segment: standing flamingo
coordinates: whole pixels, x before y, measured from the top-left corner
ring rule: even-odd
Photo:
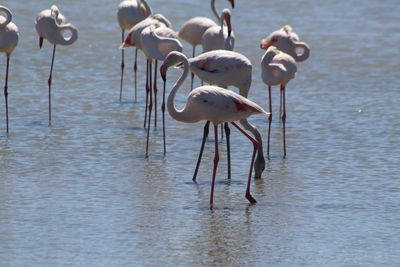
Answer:
[[[185,22],[180,29],[178,33],[179,37],[187,42],[192,45],[192,57],[195,57],[195,52],[196,46],[201,44],[202,37],[207,29],[214,26],[218,26],[214,21],[206,17],[194,17]],[[220,20],[220,16],[216,10],[215,4],[215,0],[211,0],[211,9],[218,22]],[[228,0],[233,8],[234,8],[234,0]],[[191,89],[193,89],[193,72],[191,78]]]
[[[200,78],[204,82],[226,88],[229,86],[236,86],[239,90],[239,94],[247,98],[250,89],[252,78],[252,65],[249,59],[241,54],[232,51],[224,50],[216,50],[204,53],[196,57],[188,59],[190,70]],[[255,177],[259,179],[265,168],[265,159],[263,153],[262,139],[259,131],[245,119],[239,121],[243,127],[252,133],[259,144],[257,156],[254,165]],[[195,180],[200,162],[206,138],[208,134],[209,122],[207,122],[204,128],[204,133],[200,153],[193,180]],[[227,141],[227,149],[229,153],[229,131],[228,124],[226,122],[225,126]],[[228,155],[228,178],[230,178],[229,161],[229,154]]]
[[[253,151],[248,178],[247,187],[245,196],[250,203],[256,203],[256,201],[250,192],[251,175],[256,152],[258,147],[258,142],[237,125],[234,121],[245,119],[250,116],[256,114],[267,114],[259,105],[233,92],[217,86],[201,86],[191,91],[187,98],[185,107],[180,110],[176,110],[174,102],[175,96],[178,90],[183,83],[187,76],[189,71],[189,64],[188,60],[184,54],[177,52],[171,52],[164,61],[160,69],[161,76],[165,82],[166,74],[169,67],[178,64],[183,64],[183,73],[174,86],[168,97],[167,104],[168,112],[175,120],[187,123],[194,123],[203,120],[208,120],[212,122],[214,126],[215,142],[215,151],[211,190],[210,199],[210,208],[213,209],[213,200],[216,172],[219,159],[218,144],[218,124],[229,122],[242,132],[246,137],[250,139],[253,144]]]
[[[40,12],[37,17],[35,24],[37,32],[39,36],[39,47],[42,48],[43,40],[46,39],[53,45],[53,51],[51,64],[50,73],[48,81],[49,95],[49,125],[51,122],[51,95],[52,73],[54,62],[56,47],[56,45],[71,45],[77,40],[78,36],[78,32],[75,26],[69,23],[67,24],[64,16],[60,12],[57,6],[53,5],[51,9],[47,9]],[[65,31],[69,31],[72,35],[68,38],[64,37]]]
[[[150,16],[144,20],[138,23],[133,27],[129,31],[126,38],[119,48],[124,49],[127,47],[135,47],[138,49],[143,51],[143,47],[141,41],[141,34],[144,29],[151,25],[160,26],[164,25],[166,27],[171,28],[172,24],[161,14],[155,14]],[[146,128],[147,116],[147,110],[149,99],[149,94],[151,89],[149,86],[147,76],[146,74],[146,100],[145,109],[144,128]],[[149,69],[146,69],[147,74]]]
[[[142,49],[147,59],[147,73],[146,78],[149,82],[149,87],[152,88],[152,78],[151,74],[152,70],[152,61],[155,60],[154,71],[154,79],[153,86],[155,106],[155,126],[156,128],[157,116],[157,66],[158,60],[164,60],[169,53],[173,51],[182,51],[182,45],[178,38],[177,33],[171,29],[164,26],[159,26],[151,25],[143,30],[141,34],[141,39]],[[164,154],[166,154],[165,133],[165,85],[164,83],[163,94],[162,112],[163,124],[163,140]],[[147,132],[146,153],[146,157],[148,157],[148,151],[150,127],[150,123],[152,107],[152,95],[150,89],[150,95],[149,112]]]
[[[221,49],[226,50],[233,50],[234,48],[235,37],[232,31],[231,20],[231,13],[229,9],[224,9],[221,15],[220,20],[220,26],[214,26],[207,29],[203,35],[201,41],[203,49],[203,52],[208,52],[208,51]]]
[[[286,150],[285,127],[286,118],[285,97],[285,88],[288,82],[295,77],[297,70],[297,64],[293,57],[286,53],[282,52],[275,47],[271,45],[267,50],[263,57],[261,62],[262,74],[262,79],[265,84],[268,85],[269,95],[269,121],[268,140],[267,155],[269,158],[270,131],[272,119],[272,104],[271,89],[273,85],[280,85],[281,94],[282,96],[282,104],[283,108],[282,113],[283,131],[283,135],[284,157],[286,157]]]
[[[125,30],[129,30],[138,23],[148,17],[152,12],[150,7],[145,0],[124,0],[119,4],[117,13],[117,17],[122,34],[122,43],[125,39]],[[125,65],[124,62],[124,50],[121,50],[121,68],[120,91],[120,100],[122,97],[123,78]],[[137,48],[135,49],[134,68],[134,73],[135,95],[135,102],[137,99],[137,85],[136,81],[137,75]]]
[[[6,7],[0,5],[0,12],[4,12],[5,16],[6,17],[0,16],[0,52],[6,53],[6,67],[5,82],[4,91],[6,111],[6,132],[9,133],[8,106],[8,81],[9,65],[10,55],[17,45],[19,36],[18,28],[12,21],[11,23],[12,18],[12,14],[10,10]]]

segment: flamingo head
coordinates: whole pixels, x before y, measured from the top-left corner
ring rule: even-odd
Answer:
[[[233,9],[235,5],[235,4],[234,0],[228,0],[228,3],[229,1]]]
[[[296,41],[300,41],[298,35],[294,32],[293,31],[290,25],[285,25],[285,26],[278,30],[271,33],[268,37],[264,38],[261,42],[260,48],[265,50],[269,48],[269,47],[273,45],[278,47],[287,46],[291,44]]]
[[[185,57],[181,52],[175,51],[171,51],[164,60],[163,63],[160,68],[160,73],[163,80],[164,81],[166,80],[166,76],[168,68],[172,66],[176,66],[178,64],[183,62],[183,60]]]

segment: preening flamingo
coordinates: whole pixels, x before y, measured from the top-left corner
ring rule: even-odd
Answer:
[[[152,12],[150,7],[145,0],[124,0],[119,4],[117,13],[117,17],[122,34],[122,43],[125,39],[125,30],[129,30],[138,23],[148,17]],[[124,62],[124,50],[121,50],[121,67],[120,90],[120,100],[122,97],[123,78],[125,65]],[[135,96],[135,102],[137,99],[137,85],[136,81],[137,75],[137,48],[135,49],[134,68],[133,66],[134,74]]]
[[[283,137],[284,157],[286,157],[286,150],[285,127],[286,118],[285,97],[285,88],[288,82],[295,77],[297,70],[297,64],[293,57],[279,50],[276,47],[272,46],[267,49],[267,50],[263,57],[261,62],[262,74],[262,79],[265,84],[268,85],[269,95],[269,121],[268,140],[267,155],[269,158],[270,131],[272,119],[272,104],[271,89],[273,85],[280,85],[281,94],[282,98],[282,104],[283,108],[282,112],[283,132]]]
[[[201,54],[196,57],[188,59],[190,70],[202,80],[207,83],[225,88],[229,86],[233,86],[239,89],[239,94],[247,98],[250,89],[252,78],[252,65],[249,59],[243,55],[236,52],[225,50],[215,50]],[[245,129],[251,132],[259,144],[257,156],[254,165],[255,177],[260,178],[262,173],[265,168],[265,159],[263,153],[263,148],[261,134],[256,128],[256,127],[249,123],[247,119],[243,119],[239,121]],[[195,180],[200,162],[206,138],[208,134],[209,122],[207,122],[204,128],[204,133],[199,157],[193,179]],[[229,131],[226,133],[227,143],[227,149],[229,153]],[[228,179],[230,176],[229,163],[229,155],[228,153]],[[227,123],[225,123],[225,128],[227,131]]]
[[[194,17],[185,22],[181,27],[178,33],[179,37],[185,41],[192,45],[192,57],[195,57],[195,52],[196,46],[201,44],[202,37],[207,29],[214,26],[218,26],[214,21],[206,17]],[[218,22],[220,20],[220,16],[216,10],[215,4],[215,0],[211,0],[211,9]],[[234,0],[228,0],[233,8],[234,8]],[[191,76],[191,90],[193,87],[193,73]]]
[[[40,12],[37,17],[35,22],[36,30],[39,36],[39,47],[42,48],[43,40],[46,39],[53,45],[53,51],[51,64],[50,73],[48,81],[49,95],[49,123],[51,123],[51,95],[52,73],[54,62],[56,47],[56,45],[71,45],[77,40],[78,36],[78,32],[75,26],[69,23],[66,23],[66,19],[60,12],[57,6],[53,5],[51,9],[47,9]],[[71,33],[71,37],[65,37],[64,35],[66,31]]]
[[[256,152],[258,147],[258,142],[237,125],[234,121],[245,119],[250,116],[256,114],[267,114],[259,105],[234,92],[227,90],[217,86],[202,86],[192,90],[188,96],[184,108],[179,110],[175,108],[174,101],[177,91],[183,83],[187,76],[189,71],[189,64],[188,60],[184,54],[177,52],[171,52],[164,61],[160,69],[161,76],[165,82],[166,74],[169,67],[179,64],[183,64],[183,73],[174,86],[168,97],[167,104],[168,112],[175,120],[187,123],[193,123],[202,120],[207,120],[212,122],[214,126],[215,142],[215,151],[211,190],[210,199],[210,208],[213,209],[213,200],[216,172],[219,159],[218,144],[218,124],[229,122],[237,128],[246,136],[250,139],[253,144],[253,151],[248,178],[246,193],[246,197],[250,203],[257,203],[250,192],[251,175]]]
[[[143,30],[149,26],[153,25],[157,27],[160,26],[164,26],[170,28],[173,26],[163,15],[159,14],[155,14],[150,16],[144,20],[138,23],[133,27],[129,31],[126,38],[120,47],[122,49],[129,47],[135,47],[140,50],[144,50],[141,43],[141,34]],[[149,99],[150,88],[148,83],[148,79],[146,79],[146,100],[145,109],[144,128],[146,128],[147,110]],[[148,75],[145,76],[148,77]]]
[[[152,61],[154,60],[155,63],[154,68],[154,77],[153,86],[155,106],[155,126],[156,128],[157,116],[157,68],[158,60],[163,61],[168,54],[173,51],[182,51],[182,45],[178,38],[177,33],[171,29],[164,26],[159,26],[151,25],[143,30],[141,34],[141,39],[142,49],[147,59],[146,79],[146,83],[148,83],[150,90],[150,97],[148,123],[146,149],[146,158],[148,155],[148,151],[150,128],[150,123],[152,107],[152,95],[151,91],[152,83]],[[163,127],[163,140],[164,154],[166,153],[165,134],[165,84],[164,82],[163,93],[162,113]]]
[[[0,12],[4,12],[5,16],[6,17],[0,16],[0,52],[4,52],[6,55],[6,67],[5,82],[4,91],[6,111],[6,132],[9,133],[8,105],[8,82],[9,64],[10,56],[13,51],[17,45],[19,36],[18,28],[12,21],[11,23],[12,18],[12,14],[10,10],[6,7],[0,5]]]
[[[224,9],[221,15],[220,20],[220,26],[214,26],[207,29],[203,35],[201,41],[204,53],[209,51],[221,49],[226,50],[233,50],[234,48],[235,37],[232,31],[231,20],[231,13],[229,9]]]
[[[261,48],[267,50],[270,46],[274,46],[281,51],[288,54],[294,58],[298,62],[305,61],[309,57],[310,53],[310,49],[307,43],[300,41],[298,35],[293,31],[291,26],[287,25],[282,28],[272,33],[267,37],[262,40],[260,46]],[[298,54],[298,50],[302,52],[301,54]]]

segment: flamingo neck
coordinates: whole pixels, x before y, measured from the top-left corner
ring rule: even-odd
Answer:
[[[211,0],[211,9],[213,13],[217,19],[218,21],[220,18],[220,17],[217,11],[216,10],[215,4],[215,0]]]
[[[4,22],[0,24],[0,29],[4,28],[5,27],[10,23],[12,19],[12,15],[9,9],[5,7],[0,5],[0,12],[4,12],[6,17]]]
[[[187,58],[183,56],[181,56],[178,60],[178,62],[181,62],[183,67],[183,72],[179,79],[176,82],[173,88],[168,97],[167,102],[167,106],[169,114],[176,120],[178,121],[187,122],[195,122],[192,117],[189,113],[185,108],[186,106],[183,109],[179,110],[175,108],[174,102],[176,94],[178,90],[181,86],[188,75],[189,69],[189,64]]]

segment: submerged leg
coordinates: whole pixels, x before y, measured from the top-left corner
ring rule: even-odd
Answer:
[[[251,196],[250,189],[251,179],[253,166],[255,158],[256,152],[258,148],[258,142],[254,138],[249,135],[241,128],[234,122],[231,122],[232,126],[233,125],[248,138],[250,139],[250,140],[253,144],[253,151],[251,161],[250,168],[249,172],[247,185],[246,192],[245,196],[248,201],[252,204],[256,203],[256,201],[252,195]]]
[[[194,174],[192,179],[195,183],[196,182],[196,178],[199,168],[201,161],[202,156],[205,144],[207,138],[209,133],[209,129],[210,121],[207,121],[204,127],[203,133],[203,137],[201,146],[200,151],[197,162]]]
[[[216,125],[214,125],[215,143],[215,148],[214,163],[213,168],[212,181],[210,199],[210,208],[212,211],[213,207],[213,202],[214,190],[216,174],[218,164],[219,160],[218,141],[218,126]]]

